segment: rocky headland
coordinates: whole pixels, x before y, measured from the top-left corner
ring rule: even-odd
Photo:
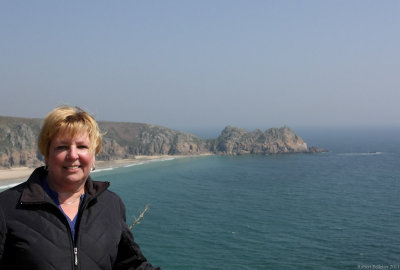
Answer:
[[[137,156],[176,155],[197,155],[210,154],[231,155],[254,154],[311,153],[318,153],[326,150],[318,147],[308,147],[306,143],[288,127],[272,128],[262,131],[258,129],[252,132],[239,128],[227,126],[216,139],[202,139],[192,134],[185,133],[164,127],[141,123],[109,122],[100,121],[99,126],[103,133],[103,148],[96,158],[99,160],[108,161],[124,159],[133,159]],[[0,116],[0,168],[25,167],[34,167],[43,164],[43,158],[37,150],[37,138],[44,119],[31,119]]]

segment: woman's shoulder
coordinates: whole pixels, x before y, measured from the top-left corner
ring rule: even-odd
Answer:
[[[15,207],[19,202],[23,191],[27,184],[28,183],[24,182],[1,192],[0,195],[0,208],[4,209],[8,209],[7,211],[11,209],[15,209]]]
[[[7,189],[1,192],[0,193],[0,200],[9,199],[14,197],[19,199],[20,195],[26,186],[27,185],[27,181],[26,181],[24,182],[23,182]]]
[[[116,193],[115,192],[108,189],[106,190],[100,195],[103,196],[111,200],[120,201],[122,201],[121,197]]]
[[[100,181],[92,180],[91,178],[89,185],[87,186],[89,189],[89,193],[102,200],[102,201],[113,202],[120,204],[122,201],[119,195],[109,189],[110,183],[111,182],[105,181]]]

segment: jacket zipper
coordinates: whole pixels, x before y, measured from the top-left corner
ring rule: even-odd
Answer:
[[[78,269],[78,249],[76,245],[76,241],[74,241],[72,236],[72,232],[68,224],[67,225],[67,229],[68,227],[70,237],[73,247],[73,254],[74,260],[73,258],[74,264],[73,262],[74,268],[74,269]],[[46,201],[43,203],[52,205],[52,207],[55,207],[64,218],[67,222],[66,218],[60,209],[54,204]],[[30,203],[20,202],[21,205],[36,204],[41,204],[44,202],[36,203]],[[81,210],[78,210],[78,215],[79,215],[79,211]],[[76,237],[77,235],[77,231],[75,236]],[[77,217],[79,218],[79,216]]]
[[[54,205],[67,222],[67,228],[69,232],[70,238],[73,248],[73,261],[74,269],[78,269],[78,251],[76,239],[77,233],[77,231],[76,230],[75,241],[72,235],[72,232],[68,224],[68,222],[65,216],[59,208],[58,206]],[[79,219],[80,210],[79,208],[77,215],[78,215],[77,219]]]
[[[73,248],[74,254],[74,263],[75,269],[78,269],[78,254],[77,239],[78,239],[80,223],[83,212],[86,208],[90,200],[89,201],[86,197],[81,203],[78,210],[76,223],[75,240],[73,241],[74,245],[74,250]],[[70,234],[72,238],[72,233],[70,230]]]
[[[78,265],[78,251],[77,247],[74,247],[74,257],[75,269]]]
[[[84,200],[82,205],[78,211],[77,224],[77,228],[75,238],[75,242],[72,236],[72,233],[69,227],[70,226],[67,226],[69,230],[72,244],[73,246],[73,257],[74,257],[73,261],[74,269],[78,269],[78,255],[77,240],[79,232],[79,225],[82,214],[82,213],[89,203],[93,198],[87,199],[85,196],[85,200]],[[47,201],[33,202],[28,202],[20,201],[21,206],[22,205],[35,204],[43,204],[43,203],[52,205],[52,206],[56,207],[60,214],[65,217],[64,215],[58,207],[58,206],[53,203],[54,202],[50,203],[50,202],[46,200]],[[103,189],[102,188],[101,192],[96,195],[98,195],[104,191],[106,190],[109,185],[109,182],[106,182],[107,186]]]

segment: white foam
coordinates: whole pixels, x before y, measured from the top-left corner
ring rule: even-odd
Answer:
[[[169,161],[176,159],[177,158],[169,157],[167,158],[151,159],[143,161],[137,162],[131,163],[133,164],[128,164],[123,166],[119,166],[107,168],[101,169],[96,169],[95,171],[91,172],[92,174],[94,173],[106,171],[110,171],[115,169],[123,167],[126,168],[136,166],[138,166],[154,162],[158,162]]]
[[[108,171],[110,171],[114,169],[115,168],[106,168],[102,169],[96,169],[96,170],[91,172],[91,174],[99,172]]]
[[[164,161],[168,161],[176,159],[174,158],[163,158],[159,159],[149,160],[149,162],[153,162]]]
[[[175,160],[175,158],[165,158],[163,159],[159,160],[161,161],[168,161]],[[156,160],[155,159],[155,161],[156,161]]]
[[[364,156],[379,155],[384,154],[381,152],[365,152],[361,153],[342,153],[337,155],[348,156]]]
[[[145,164],[145,162],[138,162],[140,163],[135,163],[123,166],[125,167],[129,167],[141,165]]]
[[[0,185],[0,190],[4,190],[10,188],[11,188],[18,185],[19,184],[21,183],[19,182],[15,183],[9,184],[1,186]]]
[[[174,158],[161,158],[159,159],[152,159],[145,161],[140,162],[127,165],[123,166],[126,167],[130,167],[135,166],[142,165],[153,162],[157,162],[170,161],[176,159]]]

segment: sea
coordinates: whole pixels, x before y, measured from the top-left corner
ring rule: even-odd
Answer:
[[[317,154],[248,155],[234,156],[209,156],[178,158],[171,158],[94,172],[93,179],[111,181],[111,190],[120,195],[125,203],[127,214],[127,223],[131,225],[147,205],[151,205],[144,217],[132,230],[136,241],[149,261],[165,270],[291,269],[400,269],[400,127],[360,128],[326,128],[293,130],[309,144],[326,148],[328,152]]]

